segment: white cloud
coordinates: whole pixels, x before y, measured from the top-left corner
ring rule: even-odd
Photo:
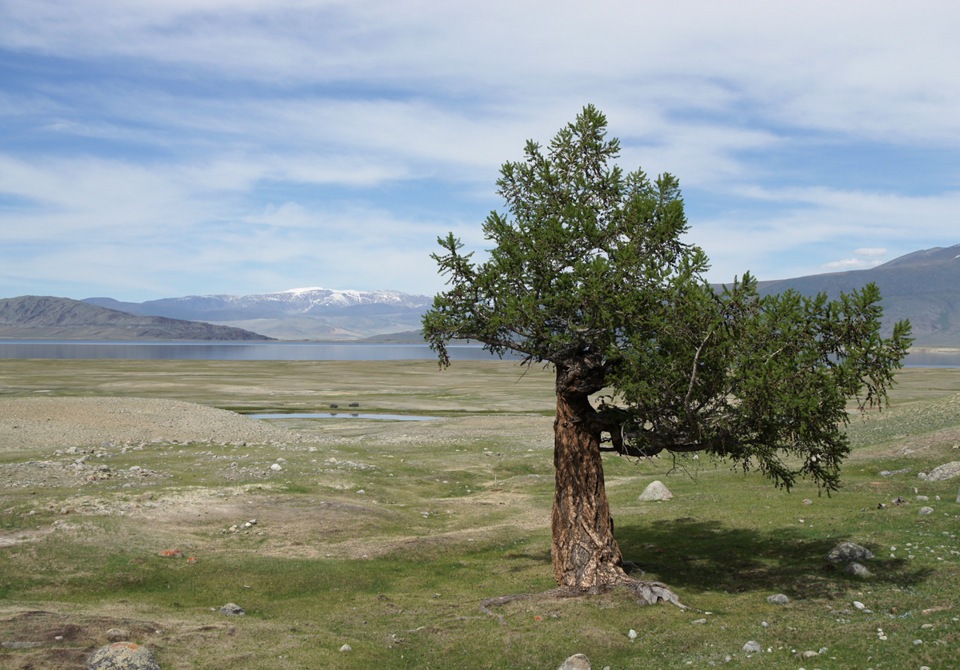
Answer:
[[[466,3],[371,0],[178,0],[132,3],[121,0],[0,0],[0,44],[12,72],[0,94],[0,118],[9,131],[0,142],[0,241],[49,249],[23,262],[1,254],[6,286],[27,286],[32,275],[81,285],[138,272],[123,284],[170,295],[169,277],[199,293],[234,282],[258,291],[317,284],[426,291],[441,285],[428,258],[437,235],[450,229],[481,250],[480,221],[496,203],[494,182],[501,162],[519,159],[528,137],[545,143],[588,102],[607,112],[611,134],[623,138],[623,167],[678,174],[691,212],[692,237],[712,255],[715,275],[727,278],[751,268],[765,279],[872,263],[920,248],[954,244],[960,193],[960,96],[954,64],[960,61],[960,4],[934,0],[919,8],[903,1],[775,3],[765,1],[644,3],[551,1]],[[865,152],[854,174],[832,159],[846,152]],[[942,152],[939,164],[927,164],[931,152]]]

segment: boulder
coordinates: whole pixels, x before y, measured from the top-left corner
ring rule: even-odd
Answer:
[[[960,461],[953,462],[944,464],[935,468],[930,472],[925,474],[921,473],[919,477],[927,481],[941,481],[951,479],[960,476]]]
[[[657,480],[650,483],[637,499],[641,502],[652,501],[665,501],[670,499],[674,496],[661,481]]]
[[[845,541],[840,543],[828,552],[827,556],[827,560],[834,563],[845,563],[858,562],[874,558],[874,554],[869,550],[862,546],[852,542]]]
[[[127,641],[120,641],[98,648],[87,659],[87,670],[161,670],[161,667],[152,654],[147,648],[135,643]]]

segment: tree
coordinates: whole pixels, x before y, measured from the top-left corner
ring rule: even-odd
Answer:
[[[845,433],[850,399],[862,409],[882,404],[909,345],[909,323],[897,323],[890,338],[880,336],[880,294],[874,284],[831,301],[824,295],[808,298],[792,292],[762,298],[750,273],[724,289],[713,289],[702,277],[709,265],[703,250],[682,240],[688,228],[677,178],[665,173],[652,182],[641,170],[626,174],[612,162],[619,156],[619,140],[606,138],[606,117],[589,105],[551,141],[546,153],[533,140],[526,144],[524,161],[504,163],[497,185],[508,213],[491,212],[482,226],[486,239],[494,243],[487,260],[477,263],[453,234],[437,239],[443,251],[432,255],[448,283],[423,318],[424,333],[443,368],[450,364],[446,344],[453,339],[478,339],[493,353],[519,352],[525,364],[546,363],[555,369],[557,406],[554,427],[555,496],[552,521],[552,558],[557,584],[575,593],[634,583],[624,570],[604,486],[602,451],[637,457],[703,451],[732,460],[744,469],[758,468],[777,485],[789,489],[799,477],[810,477],[829,493],[839,486],[839,467],[849,448]],[[673,596],[661,585],[644,584],[647,602]]]

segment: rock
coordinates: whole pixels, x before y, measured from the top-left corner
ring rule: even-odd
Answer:
[[[282,470],[282,466],[277,463],[275,463],[270,466],[270,470],[277,472]]]
[[[783,605],[789,603],[789,598],[784,594],[776,594],[767,597],[767,602],[773,604]]]
[[[228,603],[219,609],[219,613],[230,616],[240,616],[245,615],[245,611],[239,605],[232,603]]]
[[[756,641],[751,640],[744,644],[742,648],[743,651],[749,654],[758,653],[762,651],[760,644]]]
[[[885,470],[880,472],[879,475],[884,477],[888,477],[901,474],[907,474],[912,470],[909,468],[902,468],[904,469],[892,470],[894,471]]]
[[[638,501],[644,502],[649,501],[663,501],[671,499],[673,495],[661,481],[657,480],[649,484],[638,498]]]
[[[344,653],[351,652],[353,651],[352,647],[348,644],[343,644],[339,649],[340,652]]]
[[[845,542],[840,543],[828,552],[827,556],[827,560],[834,563],[847,563],[857,561],[857,562],[874,558],[874,554],[869,550],[862,546],[852,542]]]
[[[926,506],[919,508],[918,514],[924,516],[932,514],[934,511],[934,509],[930,507]]]
[[[860,563],[855,561],[849,563],[844,570],[847,573],[860,578],[867,578],[873,575],[866,567]]]
[[[148,649],[138,644],[127,641],[119,641],[95,650],[87,659],[87,670],[162,670],[159,664]]]
[[[579,653],[569,657],[559,666],[558,670],[591,670],[592,666],[589,660],[585,655]]]
[[[637,639],[638,635],[637,631],[633,629],[629,629],[627,636],[631,641]]]
[[[853,601],[852,604],[856,609],[861,611],[865,610],[865,604],[859,601]]]
[[[930,472],[925,474],[921,473],[917,476],[927,481],[941,481],[951,479],[960,476],[960,461],[955,461],[950,463],[944,464],[935,468]]]
[[[119,628],[112,628],[106,631],[106,638],[111,642],[117,642],[125,640],[129,638],[130,634],[127,629]]]

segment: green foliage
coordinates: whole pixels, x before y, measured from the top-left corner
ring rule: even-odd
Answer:
[[[583,416],[607,434],[618,452],[646,457],[663,451],[706,451],[736,460],[745,468],[758,467],[777,484],[788,488],[805,475],[830,491],[838,486],[839,464],[849,450],[845,433],[848,399],[855,399],[861,409],[883,403],[909,344],[909,323],[898,323],[891,338],[880,337],[880,293],[872,284],[830,302],[825,295],[805,297],[793,292],[761,298],[750,274],[717,292],[702,278],[709,262],[700,247],[681,241],[688,228],[677,178],[667,173],[652,181],[640,170],[626,174],[612,162],[619,156],[619,140],[606,138],[606,118],[588,105],[576,120],[558,133],[544,154],[537,142],[527,142],[524,161],[504,163],[497,185],[508,213],[491,212],[482,226],[486,238],[493,244],[489,259],[479,264],[452,234],[438,240],[443,252],[433,255],[449,284],[423,319],[425,335],[444,366],[450,364],[445,345],[452,339],[477,339],[499,355],[511,350],[526,355],[526,362],[550,362],[559,369],[577,368],[582,383],[571,391],[593,394],[607,386],[612,394],[601,399],[596,416]]]

